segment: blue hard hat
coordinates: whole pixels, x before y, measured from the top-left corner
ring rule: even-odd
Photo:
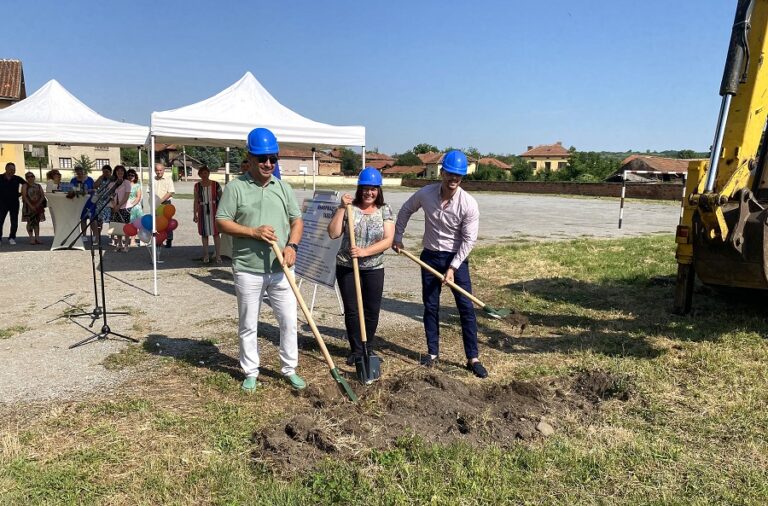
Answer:
[[[358,186],[382,186],[382,177],[380,172],[376,168],[368,166],[363,169],[360,173],[357,181]]]
[[[442,169],[447,172],[458,175],[463,176],[467,175],[467,167],[468,165],[466,156],[460,150],[452,150],[444,155],[442,163]]]
[[[279,151],[278,143],[274,134],[269,130],[265,128],[255,128],[248,134],[247,143],[247,149],[250,154],[255,155],[262,155],[277,154]]]

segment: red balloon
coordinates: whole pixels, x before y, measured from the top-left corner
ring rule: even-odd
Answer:
[[[167,240],[167,233],[163,231],[157,233],[156,238],[156,243],[159,245]]]
[[[123,225],[123,231],[124,235],[131,237],[137,235],[138,231],[137,227],[130,223]]]
[[[172,218],[168,222],[167,229],[168,231],[172,231],[176,229],[177,228],[179,224],[177,220]]]

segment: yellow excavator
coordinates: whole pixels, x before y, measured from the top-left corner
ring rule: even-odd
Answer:
[[[690,162],[681,220],[676,232],[678,270],[675,291],[674,312],[684,314],[691,310],[694,283],[696,275],[705,284],[733,288],[768,289],[768,158],[768,139],[764,139],[768,114],[768,0],[738,0],[720,92],[722,100],[709,161]]]

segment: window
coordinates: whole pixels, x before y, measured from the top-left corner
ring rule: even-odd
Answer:
[[[97,146],[93,149],[95,149],[95,151],[109,151],[110,148],[107,146]]]
[[[537,162],[533,161],[529,161],[528,163],[531,168],[535,170],[537,169]]]
[[[568,162],[558,162],[557,166],[558,170],[560,169],[564,169],[566,167],[567,163]]]
[[[544,166],[545,170],[551,170],[551,162],[547,161],[545,163],[544,161]]]
[[[97,170],[101,170],[103,166],[108,165],[110,165],[110,160],[108,159],[96,159],[95,162],[95,166]]]
[[[59,158],[59,168],[64,169],[71,169],[72,167],[72,159],[70,158]]]

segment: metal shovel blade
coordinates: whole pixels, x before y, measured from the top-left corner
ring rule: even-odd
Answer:
[[[352,402],[357,402],[357,397],[355,393],[350,386],[346,381],[340,374],[337,368],[334,368],[330,370],[332,376],[337,383],[347,396]]]
[[[380,358],[374,355],[372,356],[365,356],[357,357],[355,361],[355,366],[358,378],[359,381],[363,384],[368,385],[379,379],[381,375],[381,365]]]
[[[494,318],[499,319],[507,317],[510,313],[510,309],[498,308],[494,308],[487,305],[483,307],[483,311],[490,317]]]

